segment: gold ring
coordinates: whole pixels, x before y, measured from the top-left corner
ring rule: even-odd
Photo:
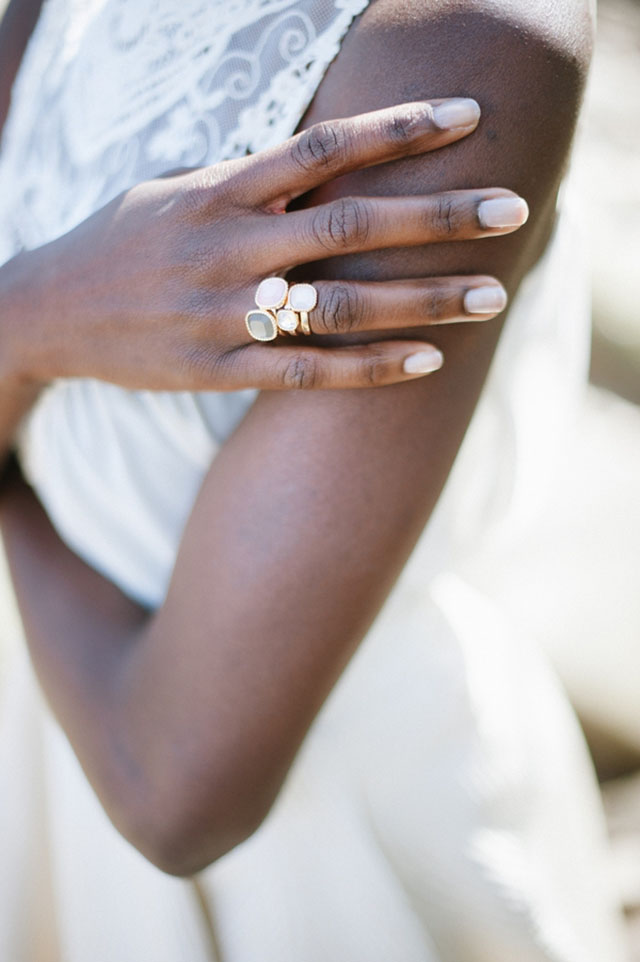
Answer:
[[[297,334],[300,328],[305,335],[312,334],[308,314],[316,307],[318,295],[313,285],[305,283],[295,284],[290,287],[287,281],[280,277],[269,277],[260,282],[254,299],[257,307],[248,312],[245,318],[245,322],[248,332],[252,338],[264,342],[274,340],[279,333],[290,334]]]

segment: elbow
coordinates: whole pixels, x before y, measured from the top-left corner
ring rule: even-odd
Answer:
[[[146,825],[134,832],[129,833],[129,839],[144,858],[164,873],[175,877],[188,878],[204,870],[247,840],[257,829],[261,823],[253,824],[233,819],[218,822],[215,826],[199,826],[188,821],[155,818],[148,820]]]
[[[266,814],[247,811],[247,806],[235,806],[222,811],[214,802],[206,807],[197,805],[192,797],[181,804],[177,804],[175,799],[168,805],[153,804],[138,808],[135,816],[131,815],[119,829],[144,858],[161,871],[175,877],[186,878],[196,875],[249,839],[261,825]]]
[[[273,765],[256,765],[254,757],[228,748],[226,744],[218,750],[208,745],[190,752],[175,750],[176,736],[155,731],[151,750],[140,750],[137,741],[123,749],[122,739],[111,749],[108,773],[101,778],[98,793],[105,810],[118,832],[150,863],[166,874],[184,878],[196,875],[245,842],[258,830],[269,813],[280,787],[281,778],[273,775]]]

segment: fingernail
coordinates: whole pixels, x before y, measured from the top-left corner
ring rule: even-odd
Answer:
[[[467,313],[472,314],[489,314],[501,312],[506,307],[507,301],[507,295],[504,289],[500,286],[485,286],[468,290],[464,296],[464,306]]]
[[[403,369],[405,373],[412,374],[426,374],[437,370],[442,366],[444,358],[441,352],[435,348],[429,348],[406,357],[403,364]]]
[[[473,99],[461,98],[455,98],[433,107],[433,119],[439,128],[445,130],[474,126],[478,123],[481,111],[477,102]]]
[[[525,200],[518,197],[501,197],[483,201],[478,208],[478,215],[481,225],[485,228],[509,228],[522,226],[527,221],[529,214],[529,209]]]

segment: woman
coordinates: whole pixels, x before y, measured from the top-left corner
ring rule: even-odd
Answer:
[[[497,401],[498,428],[517,411],[505,381],[535,346],[572,346],[577,291],[557,289],[556,270],[570,284],[554,213],[589,56],[590,24],[582,5],[362,2],[131,3],[49,0],[40,15],[15,85],[3,148],[2,283],[6,335],[3,422],[7,442],[30,404],[17,441],[22,467],[54,525],[14,470],[4,487],[2,527],[31,656],[55,718],[41,705],[27,665],[8,688],[5,702],[2,817],[8,842],[1,936],[10,959],[33,959],[33,912],[49,914],[60,959],[254,959],[585,960],[619,959],[616,925],[599,873],[599,828],[594,792],[572,720],[539,658],[519,645],[458,576],[456,519],[465,511],[465,535],[486,518],[487,490],[520,465],[503,430],[477,451],[492,417],[482,407],[418,552],[380,616],[380,610],[440,495],[483,386],[502,324],[432,324],[496,316],[523,279],[483,401]],[[307,316],[314,337],[255,344],[249,331],[253,296],[262,278],[287,272],[288,282],[315,280],[319,304]],[[563,378],[570,383],[583,351],[571,348]],[[37,891],[27,860],[44,855]],[[287,142],[297,125],[312,131]],[[463,99],[428,98],[452,90]]]

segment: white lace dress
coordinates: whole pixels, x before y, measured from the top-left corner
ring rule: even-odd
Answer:
[[[462,562],[485,541],[511,538],[525,521],[584,374],[589,321],[570,223],[564,217],[545,259],[524,284],[505,331],[483,397],[437,510],[393,595],[312,726],[271,814],[253,837],[193,880],[171,879],[146,862],[111,826],[41,695],[24,648],[20,649],[4,682],[0,716],[0,957],[8,962],[413,962],[619,962],[622,956],[603,872],[602,828],[591,770],[573,716],[545,663],[460,576]],[[368,4],[359,0],[47,0],[20,70],[0,156],[0,262],[62,234],[130,185],[176,167],[210,163],[274,144],[293,132],[354,16]],[[162,602],[185,521],[210,460],[252,403],[254,392],[191,394],[132,392],[87,379],[52,384],[24,425],[19,443],[23,466],[66,542],[131,596],[151,606]]]

